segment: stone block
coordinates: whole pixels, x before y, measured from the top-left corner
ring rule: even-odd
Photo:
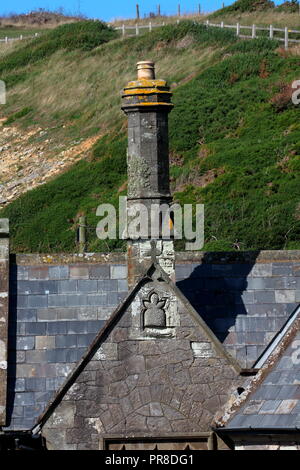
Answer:
[[[98,350],[94,356],[94,360],[110,361],[117,360],[118,358],[118,347],[116,343],[105,343],[101,345],[101,346]]]

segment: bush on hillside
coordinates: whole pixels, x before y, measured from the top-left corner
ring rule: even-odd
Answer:
[[[70,51],[81,49],[86,51],[91,50],[106,42],[110,41],[118,36],[118,32],[101,21],[80,21],[82,22],[62,25],[34,40],[22,47],[14,51],[2,60],[0,66],[0,73],[33,64],[40,60],[44,59],[56,52],[63,49]]]
[[[291,13],[295,13],[299,11],[299,7],[298,0],[289,0],[291,1],[286,1],[280,5],[276,8],[276,11],[281,12]]]
[[[224,14],[231,13],[240,13],[249,12],[262,11],[274,8],[275,6],[274,2],[270,0],[238,0],[231,5],[216,11],[210,16],[213,17],[220,16]]]

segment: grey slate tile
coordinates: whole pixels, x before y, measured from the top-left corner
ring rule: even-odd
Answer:
[[[110,275],[111,279],[116,279],[118,280],[127,278],[127,266],[125,265],[111,265],[110,268]]]
[[[45,362],[46,355],[46,351],[44,350],[29,350],[27,351],[26,352],[26,363],[29,364],[41,364]]]
[[[66,329],[67,322],[65,321],[58,321],[56,322],[51,322],[47,323],[47,334],[51,335],[55,335],[66,334],[67,328]]]
[[[101,293],[105,293],[113,291],[117,292],[118,290],[118,280],[114,279],[109,279],[105,280],[100,280],[97,282],[98,286],[98,292]]]
[[[60,265],[62,266],[50,266],[49,269],[49,279],[58,280],[64,279],[68,279],[69,277],[69,266],[65,265]]]
[[[275,303],[275,295],[273,291],[255,291],[254,294],[254,302],[257,303],[262,304],[266,304]]]
[[[25,379],[25,387],[27,392],[32,392],[36,391],[41,392],[46,390],[46,378],[32,377]]]
[[[110,275],[110,266],[108,265],[97,265],[99,266],[92,265],[90,268],[89,273],[90,271],[90,276],[89,274],[90,279],[109,279]]]
[[[32,392],[21,392],[15,394],[15,398],[14,402],[16,406],[23,406],[30,405],[34,405],[34,393]]]
[[[29,295],[28,298],[28,307],[31,308],[39,308],[43,307],[43,308],[48,306],[48,296],[46,295]]]
[[[275,412],[281,402],[281,400],[266,400],[263,404],[259,411],[259,414],[271,414]]]
[[[64,363],[68,362],[67,357],[67,355],[68,349],[64,348],[54,348],[56,349],[51,349],[46,351],[46,361],[49,363]]]
[[[27,322],[33,322],[37,320],[37,310],[35,309],[18,309],[17,312],[17,319],[18,321]]]
[[[33,423],[36,419],[42,412],[44,408],[43,406],[35,404],[34,406],[25,406],[24,409],[24,418],[32,419],[33,421]]]
[[[46,335],[47,329],[47,322],[27,322],[25,327],[26,329],[26,334],[29,335],[40,335],[38,336]]]
[[[77,292],[78,288],[77,290],[78,281],[76,280],[62,280],[58,282],[58,291],[60,294],[73,293]]]
[[[69,321],[67,324],[67,332],[68,334],[72,334],[87,333],[88,331],[88,322],[86,321]]]
[[[16,340],[16,349],[19,350],[29,350],[34,349],[35,345],[35,340],[34,336],[26,336],[22,337],[18,337]]]
[[[75,334],[68,334],[66,335],[57,335],[55,339],[56,347],[59,348],[73,348],[77,347],[77,335]]]
[[[81,334],[77,336],[77,343],[78,347],[86,347],[90,345],[94,339],[95,338],[95,334],[93,333],[89,334],[84,334],[86,335]]]
[[[96,293],[98,290],[97,280],[78,280],[78,292],[81,293]]]

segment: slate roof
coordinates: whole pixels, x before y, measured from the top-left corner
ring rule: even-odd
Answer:
[[[207,263],[181,264],[176,264],[176,275],[177,285],[228,351],[245,368],[251,368],[267,347],[280,329],[284,326],[288,319],[298,307],[300,298],[300,279],[298,270],[298,264],[290,262],[256,263],[237,263],[215,264],[208,261]]]
[[[264,372],[262,372],[263,380],[254,389],[240,409],[229,422],[226,426],[226,430],[235,429],[246,429],[253,428],[257,429],[274,428],[280,428],[291,429],[300,428],[300,332],[299,328],[300,322],[300,315],[299,313],[294,323],[283,337],[281,342],[269,358]],[[277,356],[274,360],[274,355]]]

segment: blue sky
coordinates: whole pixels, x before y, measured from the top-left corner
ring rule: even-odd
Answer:
[[[169,0],[108,0],[27,0],[11,0],[8,2],[2,2],[0,9],[0,14],[8,14],[12,12],[20,13],[27,12],[38,8],[55,9],[62,7],[69,13],[76,13],[80,10],[81,12],[89,17],[98,18],[107,21],[116,18],[131,18],[135,16],[136,7],[136,3],[139,3],[141,16],[150,12],[155,12],[157,4],[161,4],[161,14],[171,14],[176,12],[178,3],[181,3],[181,12],[191,12],[196,11],[199,3],[200,3],[202,11],[213,11],[222,7],[222,0],[179,0],[175,1]],[[232,4],[233,0],[224,0],[226,6]]]

